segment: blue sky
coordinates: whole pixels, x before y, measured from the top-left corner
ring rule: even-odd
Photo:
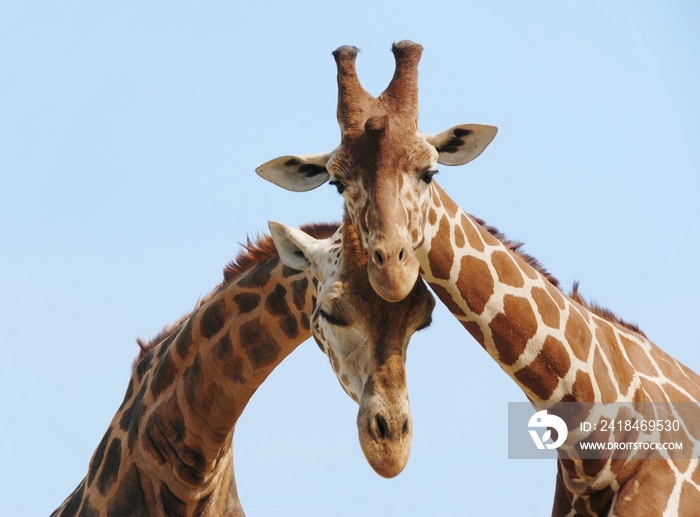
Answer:
[[[0,207],[0,439],[1,515],[48,515],[86,474],[89,459],[122,399],[136,352],[135,336],[149,337],[181,316],[220,281],[221,269],[248,236],[265,230],[268,218],[294,225],[340,218],[342,202],[331,186],[293,195],[256,177],[254,167],[281,154],[327,151],[337,146],[335,67],[330,52],[344,43],[361,47],[357,69],[368,92],[380,94],[393,73],[392,41],[410,38],[426,47],[420,67],[421,129],[432,134],[458,123],[475,122],[499,126],[498,136],[481,158],[461,168],[442,167],[438,182],[464,208],[518,240],[568,287],[578,278],[582,293],[638,324],[656,344],[700,372],[700,341],[696,328],[700,280],[696,272],[700,243],[700,71],[699,6],[695,1],[557,2],[368,2],[119,2],[5,2],[0,7]],[[443,308],[438,307],[433,326],[412,340],[407,363],[415,439],[407,468],[397,479],[385,480],[373,473],[360,452],[355,424],[356,406],[342,391],[317,346],[307,341],[273,373],[249,404],[235,433],[236,476],[243,505],[249,516],[464,515],[549,515],[554,486],[555,463],[507,459],[507,405],[526,398]]]

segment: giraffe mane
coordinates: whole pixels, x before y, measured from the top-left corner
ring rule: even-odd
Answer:
[[[629,322],[619,317],[609,309],[591,301],[587,301],[579,292],[579,281],[574,281],[571,293],[569,294],[570,298],[600,317],[610,322],[617,324],[642,336],[647,337],[645,333],[641,330],[637,324]]]
[[[494,227],[486,224],[482,219],[472,216],[474,220],[509,249],[520,257],[528,264],[541,274],[553,285],[561,290],[559,282],[537,259],[526,253],[521,249],[524,244],[522,242],[509,240],[504,234]],[[579,282],[575,281],[573,285],[572,290],[568,295],[571,299],[605,320],[623,327],[646,337],[645,333],[641,330],[637,324],[629,322],[619,317],[609,309],[594,302],[589,302],[583,297],[579,291]]]
[[[223,271],[223,281],[210,292],[200,299],[192,310],[184,315],[175,322],[165,327],[149,340],[144,340],[139,337],[135,338],[140,350],[133,364],[134,368],[147,352],[161,343],[177,332],[182,325],[200,308],[230,283],[259,263],[277,256],[278,254],[271,236],[266,234],[259,234],[252,239],[248,235],[245,243],[239,243],[242,248],[234,259],[227,263]],[[304,225],[300,229],[317,239],[329,238],[339,228],[339,223],[313,223]]]
[[[553,276],[538,260],[521,249],[524,243],[508,239],[504,234],[494,227],[486,224],[483,220],[474,216],[471,216],[474,221],[485,229],[494,237],[507,247],[511,251],[520,257],[529,265],[541,274],[553,285],[558,288],[560,284],[558,279]]]

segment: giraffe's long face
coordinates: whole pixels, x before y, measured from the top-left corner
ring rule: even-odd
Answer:
[[[366,271],[366,253],[360,247],[354,229],[343,226],[332,238],[317,240],[300,231],[272,222],[270,226],[281,259],[290,267],[310,271],[317,283],[318,295],[310,319],[313,336],[322,350],[328,355],[332,367],[342,387],[360,406],[357,421],[361,447],[370,465],[383,477],[393,477],[402,471],[408,459],[412,437],[412,424],[405,370],[406,351],[410,338],[414,332],[429,325],[435,301],[423,282],[417,281],[402,302],[391,303],[380,298],[372,289]]]
[[[367,264],[369,280],[374,290],[386,300],[394,302],[402,299],[408,294],[418,278],[419,265],[413,251],[422,243],[429,196],[429,184],[436,169],[438,154],[422,135],[408,130],[391,117],[385,114],[369,118],[361,129],[352,128],[344,132],[341,144],[330,157],[326,165],[330,181],[342,196],[349,216],[358,231],[362,245],[368,252]]]
[[[370,96],[360,85],[354,70],[354,61],[358,50],[353,47],[342,47],[334,53],[338,66],[339,101],[338,115],[342,136],[340,145],[329,154],[286,156],[268,162],[257,169],[259,175],[289,190],[300,191],[312,189],[328,181],[335,186],[343,197],[348,215],[357,229],[362,245],[368,252],[367,267],[369,279],[375,292],[388,301],[396,302],[406,297],[415,284],[420,269],[414,252],[423,242],[430,198],[429,187],[439,163],[447,165],[461,165],[477,157],[494,138],[496,131],[495,127],[471,124],[456,126],[436,135],[426,135],[418,130],[417,66],[422,50],[421,46],[411,42],[399,42],[392,48],[398,65],[390,86],[377,98]]]

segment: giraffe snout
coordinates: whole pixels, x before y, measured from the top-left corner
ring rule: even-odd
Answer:
[[[409,294],[416,282],[419,272],[419,265],[412,248],[407,242],[399,242],[395,243],[379,241],[372,244],[369,250],[368,273],[370,282],[375,292],[385,300],[391,302],[397,302],[402,300]]]
[[[389,440],[405,440],[410,437],[411,427],[411,418],[410,414],[403,414],[396,418],[391,418],[387,419],[381,412],[377,412],[374,416],[369,418],[369,434],[378,442]]]
[[[405,367],[402,357],[393,354],[371,375],[363,391],[357,420],[360,443],[364,454],[369,463],[378,474],[387,478],[395,477],[403,470],[409,458],[412,440],[412,420],[405,376]]]
[[[358,418],[358,431],[362,450],[370,466],[382,477],[389,478],[397,476],[405,467],[409,458],[412,440],[412,421],[409,409],[389,412],[384,410],[365,410],[361,408]]]

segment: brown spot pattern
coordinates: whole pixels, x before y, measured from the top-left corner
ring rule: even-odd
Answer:
[[[108,509],[108,515],[146,515],[148,511],[145,494],[141,485],[141,478],[138,470],[133,464],[124,475],[117,490],[110,499]]]
[[[507,365],[513,365],[524,351],[527,343],[535,334],[537,329],[537,320],[528,300],[524,298],[511,295],[506,295],[503,302],[504,312],[497,314],[489,325],[497,351],[501,362]]]
[[[300,314],[300,323],[303,329],[308,330],[306,331],[310,330],[310,323],[308,315],[305,312]]]
[[[551,336],[547,336],[544,343],[541,351],[533,361],[527,366],[516,372],[515,376],[522,384],[526,386],[542,400],[548,400],[558,385],[560,379],[566,375],[571,365],[569,357],[561,342],[557,339]]]
[[[437,221],[437,214],[435,210],[431,207],[428,212],[428,222],[432,227]]]
[[[192,334],[193,316],[186,321],[186,322],[180,331],[175,339],[175,348],[179,357],[184,360],[188,356],[190,347],[192,343]]]
[[[212,348],[212,353],[216,361],[222,363],[222,369],[227,377],[236,383],[242,384],[246,384],[248,381],[244,374],[245,370],[245,366],[242,358],[234,350],[230,335],[226,332],[222,337]]]
[[[597,347],[594,352],[593,369],[593,373],[595,378],[596,384],[600,391],[601,402],[613,402],[617,397],[617,392],[609,376],[607,367],[603,361],[602,355],[599,349]]]
[[[632,380],[632,375],[628,364],[618,348],[618,344],[611,324],[597,320],[595,329],[596,337],[610,365],[616,380],[616,382],[621,393],[627,392]]]
[[[696,468],[694,472],[691,477],[692,480],[695,484],[700,485],[700,468]]]
[[[640,380],[640,386],[637,390],[635,397],[636,400],[643,400],[643,395],[644,393],[650,402],[666,402],[667,400],[666,395],[657,383],[641,377]]]
[[[443,202],[444,208],[445,212],[446,211],[450,218],[454,218],[457,212],[458,208],[458,206],[449,197],[445,196],[444,203]]]
[[[593,387],[590,375],[579,370],[576,375],[574,383],[572,387],[572,393],[577,401],[590,402],[594,401],[594,394]]]
[[[466,315],[457,304],[448,290],[441,285],[434,283],[430,283],[431,287],[440,300],[445,304],[452,314],[458,317],[462,317]]]
[[[500,282],[513,287],[521,287],[525,284],[520,270],[516,265],[508,253],[504,251],[498,250],[492,253],[491,258],[493,264],[496,270]]]
[[[444,280],[449,280],[451,266],[454,260],[454,251],[450,245],[443,245],[440,238],[436,237],[431,242],[431,246],[428,254],[428,258],[434,277]],[[438,234],[448,235],[450,230],[448,220],[444,217],[440,220]]]
[[[88,474],[87,481],[88,486],[92,485],[94,479],[101,465],[104,458],[105,451],[109,442],[111,434],[111,427],[106,432],[95,451],[91,462]]]
[[[592,340],[592,335],[587,323],[578,311],[572,305],[565,329],[565,338],[576,356],[583,361],[587,360]]]
[[[454,232],[455,246],[460,249],[464,247],[466,237],[463,231],[459,226],[455,226],[454,228]]]
[[[249,322],[242,324],[240,328],[240,339],[241,347],[244,351],[254,369],[270,365],[274,362],[281,349],[274,338],[266,328],[261,325],[259,317]]]
[[[225,322],[226,313],[225,302],[222,298],[211,302],[210,302],[209,306],[205,308],[200,320],[200,332],[205,339],[209,339],[213,337],[221,330]]]
[[[244,314],[250,312],[256,308],[257,308],[260,302],[260,295],[256,293],[241,293],[234,295],[233,300],[237,304],[239,313]]]
[[[308,278],[303,278],[301,279],[292,281],[291,285],[292,293],[292,300],[294,305],[299,311],[303,311],[305,307],[306,295],[308,289],[309,283]]]
[[[636,342],[627,338],[623,334],[620,337],[621,344],[625,350],[635,370],[653,374],[656,370],[642,346]]]
[[[464,231],[470,247],[475,250],[482,253],[485,249],[484,243],[480,236],[480,234],[473,223],[469,221],[466,215],[462,214],[461,219],[461,227]]]
[[[551,297],[545,289],[538,287],[534,287],[531,292],[531,294],[536,304],[538,312],[543,321],[544,324],[552,328],[559,328],[560,320],[560,311]]]
[[[689,481],[685,481],[682,486],[681,490],[679,510],[679,515],[691,515],[700,508],[700,496],[696,487],[693,486]],[[699,471],[696,467],[696,473]]]
[[[293,339],[298,333],[298,324],[296,319],[292,314],[286,299],[287,289],[279,283],[272,292],[266,297],[265,308],[274,316],[278,318],[280,327],[288,338]]]
[[[566,305],[565,300],[560,290],[554,285],[550,282],[545,282],[545,287],[552,299],[559,308],[559,309],[563,310]]]
[[[475,321],[467,321],[461,323],[465,328],[474,338],[483,348],[485,341],[484,335],[479,324]]]
[[[151,384],[151,390],[154,396],[157,397],[173,383],[178,372],[174,362],[172,358],[172,354],[168,354],[162,358],[160,364],[156,367]]]
[[[654,347],[651,353],[653,359],[660,369],[663,376],[669,379],[674,379],[678,374],[678,369],[674,360],[661,349]]]
[[[533,280],[535,280],[543,273],[536,269],[522,257],[520,250],[518,252],[512,255],[513,258],[520,269],[526,276]]]
[[[110,444],[104,459],[104,461],[96,484],[100,494],[105,495],[107,491],[116,480],[118,476],[122,450],[120,438],[114,438]]]
[[[494,293],[494,282],[489,267],[484,261],[471,256],[465,256],[461,258],[459,275],[456,284],[458,291],[463,294],[464,299],[470,309],[478,315],[482,314],[488,301]]]
[[[247,288],[261,288],[265,286],[271,277],[273,271],[279,263],[279,257],[276,256],[261,264],[241,276],[238,282],[239,286]]]

